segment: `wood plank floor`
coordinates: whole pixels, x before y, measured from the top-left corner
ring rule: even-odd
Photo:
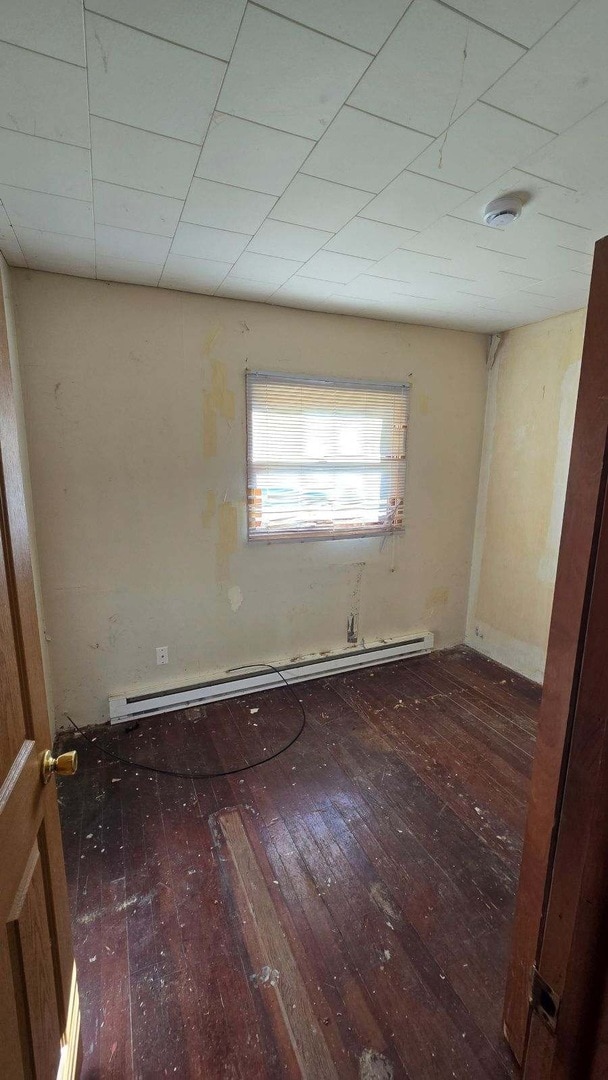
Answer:
[[[232,769],[275,750],[298,729],[297,705],[284,689],[146,720],[134,730],[95,729],[96,747],[66,733],[58,743],[79,749],[80,772],[60,785],[60,801],[83,1015],[84,1080],[169,1077],[206,1078],[340,1077],[367,1080],[513,1077],[517,1073],[501,1035],[501,1003],[540,690],[464,647],[298,686],[308,716],[305,731],[292,748],[270,763],[230,777],[192,781],[154,774],[112,763],[97,750],[102,740],[119,754],[184,770]]]

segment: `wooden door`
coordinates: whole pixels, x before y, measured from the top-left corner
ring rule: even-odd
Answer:
[[[0,1075],[4,1080],[72,1078],[79,1069],[79,1011],[55,781],[43,785],[41,771],[43,754],[51,745],[34,590],[9,353],[4,302],[0,291],[0,862]]]
[[[599,1024],[599,1012],[606,962],[605,943],[594,937],[605,924],[608,875],[608,731],[608,522],[606,516],[606,489],[608,470],[608,237],[596,244],[548,651],[505,1003],[505,1034],[527,1077],[542,1080],[546,1077],[584,1077],[583,1030],[589,1042],[590,1023]],[[587,995],[593,984],[595,1001]],[[597,958],[604,971],[594,970]]]

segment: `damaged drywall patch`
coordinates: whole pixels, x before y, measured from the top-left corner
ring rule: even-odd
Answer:
[[[228,589],[228,600],[232,611],[237,613],[243,602],[243,596],[241,588],[236,584]]]
[[[228,389],[225,366],[222,361],[214,359],[211,363],[211,385],[203,393],[203,452],[205,457],[215,457],[217,453],[218,419],[228,422],[233,421],[235,416],[235,397],[234,392]],[[211,348],[214,338],[208,347]]]
[[[347,615],[347,629],[346,633],[347,643],[352,644],[357,644],[359,637],[359,629],[361,598],[361,589],[363,574],[365,567],[365,562],[361,562],[354,565],[355,573],[355,578],[351,592],[351,597],[350,610]]]

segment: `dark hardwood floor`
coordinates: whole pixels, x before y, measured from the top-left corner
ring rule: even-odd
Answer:
[[[296,687],[308,713],[305,731],[291,749],[268,764],[229,777],[191,781],[115,765],[97,750],[102,742],[123,755],[183,770],[233,768],[275,750],[298,729],[297,703],[283,690],[149,719],[133,730],[92,729],[97,745],[65,733],[58,743],[79,749],[78,776],[60,782],[60,799],[83,1016],[84,1080],[170,1077],[189,1078],[340,1077],[367,1080],[513,1077],[517,1073],[501,1034],[501,1005],[540,690],[464,647]]]

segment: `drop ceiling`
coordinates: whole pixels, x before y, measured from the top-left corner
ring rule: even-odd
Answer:
[[[586,305],[594,242],[608,231],[608,3],[604,0],[304,0],[267,0],[263,5],[234,0],[90,0],[85,9],[79,0],[3,0],[0,30],[0,248],[12,266],[380,318],[494,332]],[[482,224],[485,203],[506,192],[517,192],[525,203],[522,219],[503,231]]]

